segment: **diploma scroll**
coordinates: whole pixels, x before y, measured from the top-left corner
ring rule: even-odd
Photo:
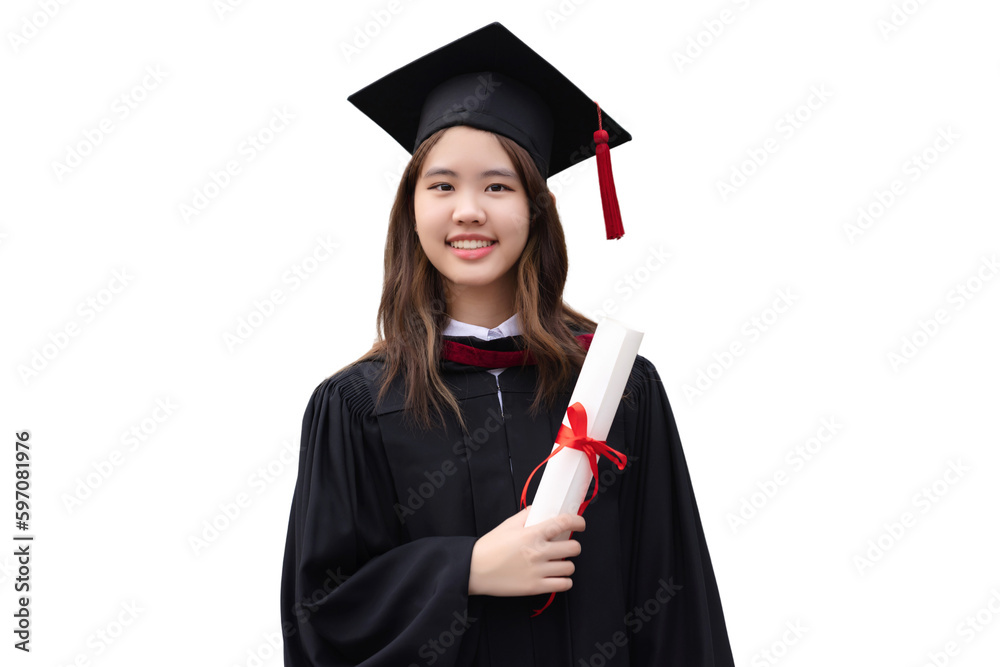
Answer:
[[[604,318],[599,322],[570,399],[570,407],[578,402],[586,409],[587,435],[596,440],[606,440],[633,366],[643,334],[609,318]],[[577,513],[585,498],[593,476],[586,454],[580,450],[564,447],[547,461],[526,521],[526,526],[534,525],[562,513]],[[569,539],[568,531],[555,539]],[[570,425],[568,414],[563,423],[568,429]]]

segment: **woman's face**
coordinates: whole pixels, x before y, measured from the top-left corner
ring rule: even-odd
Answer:
[[[446,130],[427,155],[418,178],[414,195],[416,230],[422,247],[431,264],[453,285],[481,287],[503,280],[512,290],[517,281],[513,270],[526,244],[529,230],[529,209],[527,195],[510,159],[493,134],[466,126],[455,126]]]

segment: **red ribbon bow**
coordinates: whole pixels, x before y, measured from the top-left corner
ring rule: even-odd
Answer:
[[[570,427],[562,424],[555,439],[557,446],[530,474],[522,491],[520,508],[526,507],[526,496],[532,477],[546,462],[565,448],[576,449],[583,452],[589,462],[594,481],[594,488],[589,498],[584,499],[577,513],[581,515],[592,500],[596,497],[599,487],[599,478],[597,462],[599,456],[606,456],[620,471],[625,468],[628,459],[625,455],[607,445],[605,441],[593,439],[587,435],[587,416],[585,408],[579,401],[568,407],[567,414]],[[556,593],[553,592],[544,606],[532,615],[537,616],[550,605]]]

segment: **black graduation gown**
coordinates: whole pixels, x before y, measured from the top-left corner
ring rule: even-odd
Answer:
[[[461,404],[468,431],[463,434],[452,415],[443,428],[416,432],[403,421],[403,394],[397,383],[381,406],[374,405],[381,362],[376,359],[343,369],[317,386],[304,413],[298,471],[289,521],[280,593],[286,667],[352,666],[531,667],[728,666],[734,665],[718,589],[671,407],[653,363],[638,356],[608,438],[608,445],[628,455],[628,466],[620,472],[603,456],[599,463],[599,495],[586,509],[587,530],[574,536],[582,544],[570,590],[559,594],[544,613],[531,617],[549,595],[522,597],[468,596],[468,583],[473,542],[519,510],[520,493],[530,473],[550,452],[570,398],[571,384],[552,411],[529,416],[537,375],[535,366],[506,368],[498,377],[481,368],[444,359],[440,371]],[[516,350],[520,336],[491,340],[451,336],[446,339],[487,350]],[[527,499],[532,499],[541,471],[534,478]],[[497,394],[498,385],[503,397],[502,414]]]

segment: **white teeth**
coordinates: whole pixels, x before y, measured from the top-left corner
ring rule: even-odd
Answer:
[[[462,249],[475,249],[489,246],[495,243],[495,241],[475,240],[461,240],[450,242],[451,247]]]

